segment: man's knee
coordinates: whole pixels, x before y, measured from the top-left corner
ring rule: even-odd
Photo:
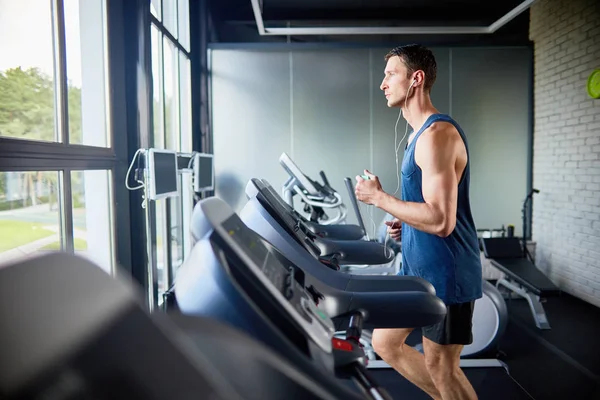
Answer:
[[[460,367],[460,352],[457,348],[453,348],[457,345],[436,345],[434,346],[428,346],[425,349],[425,365],[435,383],[451,379],[459,373]]]
[[[374,329],[372,337],[372,345],[375,352],[384,359],[390,356],[396,356],[401,354],[404,348],[406,339],[412,330],[408,329]]]
[[[427,369],[432,376],[437,376],[443,373],[448,371],[451,367],[448,362],[448,360],[444,358],[441,354],[437,353],[432,354],[430,351],[429,354],[425,352],[425,364]]]

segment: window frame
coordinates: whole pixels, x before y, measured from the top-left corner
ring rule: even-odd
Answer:
[[[183,254],[181,258],[185,259],[188,246],[185,228],[185,211],[191,212],[186,205],[182,190],[180,197],[169,198],[157,205],[153,202],[148,202],[147,222],[148,244],[151,250],[149,256],[148,279],[151,283],[149,297],[151,301],[151,308],[160,306],[162,302],[161,294],[158,289],[159,261],[166,270],[162,271],[163,279],[167,280],[164,284],[164,292],[172,285],[176,270],[180,265],[174,265],[172,249],[173,241],[172,233],[173,207],[177,212],[178,216],[177,220],[183,223],[178,228],[181,236]],[[182,83],[181,62],[181,56],[186,57],[190,63],[190,75],[188,93],[190,94],[189,105],[193,111],[193,98],[192,57],[191,44],[189,51],[185,48],[163,23],[162,19],[155,17],[149,5],[147,14],[149,19],[148,30],[156,29],[158,33],[158,39],[159,60],[151,60],[149,64],[151,74],[153,62],[157,62],[159,66],[158,71],[161,76],[150,78],[152,88],[149,94],[151,101],[150,119],[152,126],[149,141],[149,147],[153,147],[155,138],[154,133],[156,129],[153,125],[156,120],[154,113],[158,111],[163,115],[158,120],[163,124],[160,129],[165,149],[171,148],[168,140],[167,133],[171,128],[167,127],[165,79],[165,46],[169,44],[173,46],[172,59],[176,61],[176,80],[174,84],[176,91],[177,114],[179,131],[176,140],[178,144],[176,151],[180,154],[188,153],[193,149],[183,149],[181,133],[181,87]],[[177,7],[174,30],[179,33],[179,22],[180,18],[179,3],[183,1],[188,1],[188,38],[191,42],[191,8],[188,0],[176,0]],[[163,226],[163,234],[162,238],[163,244],[162,259],[158,261],[157,229],[159,225]],[[160,83],[160,110],[154,110],[154,83],[157,79]],[[156,221],[157,207],[161,207],[161,213],[165,221]],[[190,116],[190,139],[194,137],[193,130],[193,112]],[[161,10],[157,10],[160,16],[164,17],[164,1],[161,1]],[[181,170],[177,178],[182,179]],[[147,46],[152,50],[152,42]],[[193,140],[190,141],[189,146],[193,146]]]
[[[58,172],[58,195],[60,207],[61,247],[63,251],[74,253],[72,186],[71,175],[72,171],[93,170],[107,170],[111,177],[109,191],[111,204],[109,217],[111,221],[111,273],[115,274],[118,263],[115,253],[117,239],[116,234],[121,228],[116,226],[119,220],[115,212],[115,195],[118,185],[115,179],[120,163],[115,151],[114,129],[112,123],[112,112],[107,113],[107,140],[111,147],[100,147],[69,143],[70,136],[69,123],[66,36],[63,0],[51,0],[52,35],[54,66],[54,128],[56,141],[52,142],[11,137],[0,137],[0,172],[23,171]],[[108,17],[103,20],[107,47],[110,41]],[[104,86],[112,88],[112,71],[109,67],[107,77],[108,83]],[[102,0],[105,17],[109,12],[108,8],[111,0]],[[104,94],[109,103],[113,101],[112,90]],[[109,50],[104,48],[104,56],[109,58]],[[109,65],[111,59],[105,60],[104,67]]]

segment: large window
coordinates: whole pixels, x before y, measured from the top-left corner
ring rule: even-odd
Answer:
[[[85,8],[79,8],[79,0],[50,1],[46,0],[22,0],[18,1],[3,1],[0,16],[0,47],[2,54],[0,63],[0,136],[31,140],[52,141],[105,147],[110,146],[107,133],[106,98],[107,89],[105,46],[106,39],[104,2],[100,0],[86,1]],[[56,118],[60,114],[64,114],[66,118]]]
[[[9,262],[36,252],[52,249],[59,249],[60,245],[62,229],[60,221],[60,208],[58,196],[60,174],[56,171],[12,171],[10,172],[0,172],[0,238],[0,263]]]
[[[22,1],[2,1],[2,8],[0,14],[0,47],[1,51],[0,66],[0,136],[34,140],[57,141],[57,137],[54,123],[56,106],[55,101],[56,79],[54,71],[53,34],[53,10],[49,1],[24,0]],[[30,28],[35,26],[35,32]]]
[[[188,0],[153,0],[151,4],[151,11],[153,16],[151,30],[152,52],[154,147],[171,149],[183,152],[191,152],[192,148],[191,127],[191,78],[189,44],[189,21]]]
[[[153,100],[153,147],[169,149],[188,154],[192,152],[191,117],[191,72],[190,61],[189,0],[151,0],[151,32]],[[180,175],[182,192],[180,197],[156,202],[154,215],[156,230],[154,234],[156,241],[156,268],[158,287],[158,305],[162,300],[161,294],[170,286],[177,269],[182,262],[186,254],[188,235],[187,222],[191,218],[192,197],[190,176],[184,173]]]
[[[106,0],[20,0],[1,2],[0,23],[0,235],[0,263],[36,253],[60,250],[77,253],[90,258],[109,272],[115,267],[112,208],[113,172],[117,165],[109,128],[108,86]]]

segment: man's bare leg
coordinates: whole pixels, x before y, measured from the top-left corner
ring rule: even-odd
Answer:
[[[424,355],[410,346],[405,344],[406,339],[413,329],[374,329],[372,337],[372,345],[375,352],[387,363],[397,371],[404,377],[436,400],[442,398],[434,383],[426,366]]]
[[[477,400],[476,392],[460,367],[460,355],[464,346],[452,344],[450,345],[441,345],[434,342],[423,336],[423,346],[425,357],[425,365],[433,381],[443,400]]]

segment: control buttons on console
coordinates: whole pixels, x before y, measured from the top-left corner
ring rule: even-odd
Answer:
[[[310,315],[314,316],[319,321],[321,325],[327,329],[332,332],[335,330],[333,323],[329,317],[321,310],[316,307],[311,301],[302,296],[301,301],[302,306],[306,312]]]
[[[293,298],[294,294],[294,292],[291,286],[287,286],[285,290],[284,295],[286,299],[290,300]]]
[[[284,286],[284,295],[286,299],[291,300],[293,298],[294,294],[293,287],[295,280],[295,271],[294,267],[290,266],[288,269],[288,273],[285,277]]]

